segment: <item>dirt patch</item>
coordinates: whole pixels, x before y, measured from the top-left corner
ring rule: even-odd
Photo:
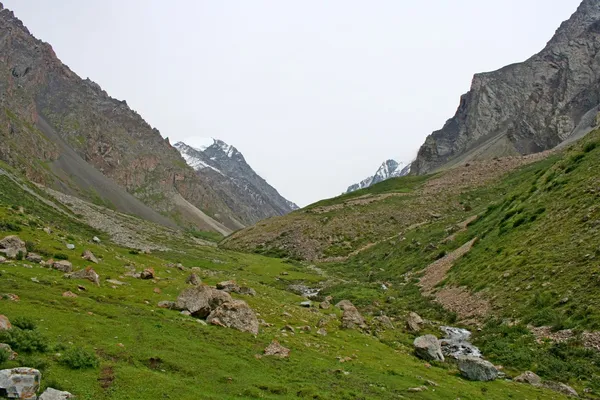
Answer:
[[[554,331],[553,332],[551,327],[547,326],[538,327],[528,326],[529,329],[535,337],[537,342],[541,343],[546,340],[549,340],[554,343],[562,343],[577,337],[576,333],[571,329]],[[580,338],[584,347],[593,350],[600,351],[600,332],[588,332],[586,331],[581,334]]]
[[[473,294],[463,287],[454,287],[450,288],[444,288],[435,294],[435,301],[442,305],[444,308],[457,314],[458,319],[463,323],[478,325],[491,311],[491,307],[488,301],[479,293]]]
[[[109,389],[112,385],[115,379],[114,370],[112,366],[108,366],[103,368],[102,367],[98,381],[100,384],[101,388],[105,390]]]
[[[447,273],[451,268],[456,260],[457,260],[470,251],[474,244],[477,238],[474,238],[457,249],[431,264],[424,269],[424,274],[420,280],[419,285],[421,288],[423,294],[428,295],[432,293],[436,285],[443,281]]]
[[[458,230],[446,238],[443,242],[443,243],[447,243],[455,240],[458,234],[466,231],[468,227],[470,224],[478,219],[478,215],[474,215],[456,225],[458,228]]]

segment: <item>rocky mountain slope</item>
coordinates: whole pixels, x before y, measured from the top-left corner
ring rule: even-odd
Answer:
[[[250,167],[242,154],[236,148],[216,139],[209,139],[206,146],[195,148],[178,141],[174,146],[178,150],[189,165],[194,168],[203,181],[208,183],[225,203],[239,218],[245,224],[249,225],[270,217],[284,215],[298,208],[295,204],[285,199]]]
[[[123,101],[113,99],[94,82],[79,77],[58,59],[50,45],[35,38],[11,11],[0,6],[0,126],[0,159],[23,171],[30,179],[70,194],[166,225],[174,225],[173,221],[205,230],[214,230],[225,234],[244,225],[236,214],[213,188],[210,182],[205,181],[187,165],[175,148]]]
[[[489,159],[499,156],[529,154],[553,148],[562,142],[587,133],[597,122],[600,87],[600,0],[584,0],[571,18],[562,24],[543,50],[524,62],[507,66],[497,71],[474,75],[470,91],[462,96],[455,116],[446,122],[442,129],[431,134],[420,149],[412,168],[413,173],[422,174],[470,160]]]
[[[391,178],[404,176],[410,173],[411,163],[406,164],[391,159],[385,161],[378,169],[374,175],[367,178],[358,183],[349,186],[345,193],[350,193],[362,189]]]

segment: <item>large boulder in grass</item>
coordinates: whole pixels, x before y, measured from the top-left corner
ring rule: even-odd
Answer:
[[[410,312],[407,317],[406,322],[407,329],[411,332],[417,333],[420,332],[423,326],[424,322],[422,318],[416,313],[414,312]]]
[[[52,268],[65,273],[69,273],[72,272],[73,268],[72,263],[66,260],[62,260],[58,261],[54,261],[50,264]]]
[[[27,253],[26,244],[24,241],[17,236],[12,235],[4,238],[0,241],[0,253],[4,253],[8,259],[16,259],[20,252],[22,256],[25,257]]]
[[[437,338],[433,335],[425,335],[416,338],[413,343],[416,356],[424,360],[429,361],[444,361],[444,356],[443,356],[440,344]]]
[[[41,373],[37,369],[22,367],[18,368],[0,370],[0,394],[2,394],[8,398],[19,399],[36,399],[36,394],[39,389],[41,378]]]
[[[89,250],[85,250],[82,254],[82,258],[93,263],[98,264],[98,260],[93,253]]]
[[[42,394],[39,398],[39,400],[62,400],[75,399],[75,396],[70,393],[65,391],[61,391],[51,388],[47,388]]]
[[[0,331],[5,330],[7,330],[12,328],[12,326],[8,318],[4,315],[0,315]]]
[[[490,381],[495,380],[498,376],[499,372],[493,364],[478,357],[470,356],[460,356],[458,359],[458,367],[461,373],[466,378],[475,381]]]
[[[341,327],[345,329],[354,329],[359,328],[363,329],[367,328],[366,322],[363,317],[359,312],[356,307],[352,306],[345,306],[342,316],[341,321]]]
[[[216,325],[236,329],[243,332],[249,332],[256,335],[259,331],[259,323],[255,313],[248,305],[247,303],[241,300],[232,300],[222,304],[213,311],[210,314],[207,318],[207,322]]]
[[[31,252],[27,254],[26,259],[26,260],[34,263],[38,263],[38,264],[43,261],[43,259],[41,255],[35,253],[31,253]]]
[[[93,268],[89,267],[88,267],[84,269],[67,275],[68,278],[73,279],[83,279],[88,280],[94,283],[95,285],[100,286],[100,277]]]
[[[231,296],[227,293],[213,288],[206,285],[199,285],[184,290],[179,296],[176,303],[176,309],[189,311],[193,315],[202,318],[206,317],[215,309],[224,303],[232,300]]]

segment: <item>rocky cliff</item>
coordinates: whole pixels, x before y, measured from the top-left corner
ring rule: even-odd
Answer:
[[[169,225],[173,222],[226,233],[243,226],[236,214],[211,186],[211,182],[202,180],[183,160],[178,151],[125,102],[112,98],[95,83],[88,79],[82,79],[59,60],[50,45],[35,38],[14,14],[0,6],[0,159],[19,169],[31,179],[66,192],[110,206],[116,209]]]
[[[552,148],[566,140],[571,140],[590,131],[595,124],[600,96],[600,0],[584,0],[570,19],[562,24],[543,50],[524,62],[507,66],[497,71],[475,75],[469,92],[462,96],[455,116],[446,122],[442,129],[431,134],[420,149],[411,171],[417,174],[428,173],[440,168],[473,159],[483,159],[503,156],[534,153]]]
[[[284,215],[298,208],[295,204],[283,198],[280,194],[252,169],[243,156],[235,147],[231,146],[220,140],[213,139],[209,142],[207,146],[196,148],[189,146],[182,142],[177,143],[173,146],[178,149],[188,164],[195,169],[202,180],[208,182],[224,201],[229,208],[233,210],[243,223],[250,225],[269,217]]]
[[[374,175],[367,178],[358,183],[349,186],[345,193],[348,193],[365,188],[388,179],[407,175],[410,171],[411,163],[407,164],[390,159],[385,161],[378,169]]]

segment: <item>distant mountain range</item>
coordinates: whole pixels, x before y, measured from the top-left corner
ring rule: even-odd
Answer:
[[[358,190],[371,186],[375,184],[391,178],[404,176],[410,173],[411,163],[405,164],[405,163],[396,161],[392,159],[389,159],[382,163],[374,175],[370,176],[358,183],[349,186],[345,193],[349,193]]]
[[[298,208],[298,206],[284,198],[249,166],[242,153],[232,146],[220,140],[211,138],[202,140],[205,144],[198,147],[192,147],[182,142],[178,142],[174,146],[181,154],[188,165],[192,167],[203,180],[209,182],[211,186],[243,222],[250,224],[269,217],[284,215]]]

